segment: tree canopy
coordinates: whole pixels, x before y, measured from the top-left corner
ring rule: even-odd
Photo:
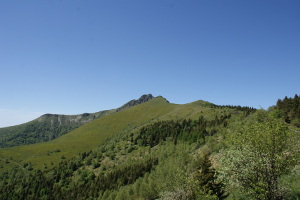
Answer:
[[[219,159],[220,165],[218,171],[220,175],[219,178],[225,182],[231,188],[236,187],[241,188],[244,194],[255,199],[266,199],[270,200],[281,199],[283,195],[283,190],[279,186],[279,178],[284,174],[288,173],[296,165],[299,154],[299,148],[296,143],[298,135],[294,131],[289,130],[287,125],[273,118],[268,117],[264,122],[255,122],[245,127],[239,133],[232,133],[229,139],[228,148],[223,151]]]

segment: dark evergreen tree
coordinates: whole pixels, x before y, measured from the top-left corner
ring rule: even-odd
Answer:
[[[280,114],[285,122],[287,123],[291,123],[296,126],[300,127],[300,99],[298,95],[297,94],[292,98],[288,98],[286,95],[283,100],[279,99],[278,100],[276,104],[276,108],[280,111]]]
[[[195,177],[196,181],[196,185],[197,189],[195,190],[196,194],[195,194],[198,198],[196,199],[201,199],[201,197],[209,196],[213,196],[218,198],[219,199],[225,199],[227,196],[223,188],[223,184],[221,182],[217,181],[217,177],[215,171],[212,167],[211,162],[208,155],[204,155],[203,159],[201,160],[198,172],[197,172]]]

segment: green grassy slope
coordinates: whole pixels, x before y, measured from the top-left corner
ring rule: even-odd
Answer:
[[[73,131],[54,140],[48,142],[22,146],[0,149],[0,165],[5,169],[19,163],[30,162],[37,168],[42,168],[45,162],[48,166],[51,163],[58,163],[62,158],[62,156],[69,158],[77,155],[81,152],[88,151],[96,147],[105,141],[105,139],[114,134],[133,129],[151,122],[151,121],[184,118],[197,118],[201,115],[205,115],[206,117],[213,116],[221,110],[205,107],[205,102],[201,101],[182,105],[172,104],[168,103],[163,97],[157,97],[145,103],[123,110],[119,112],[104,116],[84,125]]]
[[[94,113],[85,113],[77,115],[69,115],[47,114],[43,115],[36,119],[26,123],[10,127],[0,128],[0,148],[12,147],[15,146],[32,144],[36,143],[49,141],[59,137],[87,123],[114,111],[112,110],[107,110]]]
[[[37,143],[50,141],[72,131],[77,128],[87,123],[92,121],[105,115],[123,110],[137,105],[148,101],[154,98],[151,94],[147,94],[141,96],[138,100],[133,99],[122,106],[118,108],[114,109],[101,111],[94,113],[85,113],[77,115],[69,115],[47,114],[43,115],[36,119],[26,123],[19,125],[4,128],[0,128],[0,148],[4,148],[22,145],[34,144]]]

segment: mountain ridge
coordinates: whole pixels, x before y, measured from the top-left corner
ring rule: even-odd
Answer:
[[[57,163],[60,161],[62,156],[69,158],[74,156],[81,152],[88,151],[96,147],[112,135],[119,133],[123,131],[132,130],[146,123],[148,123],[165,115],[174,109],[177,105],[168,103],[164,98],[156,97],[147,102],[132,107],[120,112],[115,112],[92,121],[62,136],[50,141],[26,145],[10,147],[8,148],[0,148],[0,161],[5,159],[7,156],[12,158],[17,164],[20,160],[30,162],[38,168],[42,167],[43,163],[50,165],[50,162]],[[14,162],[10,161],[6,167],[12,167]]]
[[[196,119],[202,115],[209,119],[213,119],[215,114],[221,114],[221,109],[217,109],[191,103],[185,104],[176,104],[170,103],[164,98],[159,96],[144,103],[125,109],[121,112],[115,112],[96,119],[62,136],[47,142],[43,142],[27,145],[18,146],[6,148],[0,148],[0,161],[10,157],[17,161],[24,160],[21,162],[32,162],[32,164],[38,168],[42,168],[44,162],[50,165],[50,162],[57,163],[60,161],[62,156],[69,158],[74,156],[81,152],[88,151],[95,148],[109,137],[118,133],[125,132],[136,129],[147,124],[162,120],[179,119]],[[3,165],[7,167],[13,166],[13,161],[8,164]],[[1,158],[1,154],[6,156]]]
[[[31,162],[34,167],[41,169],[44,163],[48,165],[56,164],[63,158],[70,158],[77,155],[82,152],[86,152],[98,147],[99,145],[104,143],[106,139],[114,135],[136,130],[148,124],[154,123],[158,121],[173,120],[183,120],[187,119],[196,120],[201,116],[205,117],[208,120],[214,120],[218,115],[220,119],[225,114],[236,114],[243,110],[234,110],[237,108],[231,108],[219,106],[201,101],[184,104],[178,104],[170,103],[164,98],[159,96],[144,103],[125,109],[120,112],[114,112],[100,117],[73,130],[62,136],[49,141],[26,145],[17,146],[6,148],[0,148],[0,168],[2,163],[5,168],[12,167],[14,162]],[[11,158],[13,160],[6,163],[7,158]]]
[[[0,148],[11,147],[15,146],[31,144],[50,141],[61,136],[66,134],[71,131],[76,129],[83,125],[106,115],[126,109],[146,102],[154,98],[151,94],[144,94],[138,100],[133,99],[126,103],[122,106],[115,109],[106,110],[100,111],[93,113],[84,113],[75,115],[55,114],[47,113],[33,120],[19,125],[7,127],[0,128]]]

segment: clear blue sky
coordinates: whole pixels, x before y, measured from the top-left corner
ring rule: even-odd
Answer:
[[[171,0],[84,0],[80,1],[64,0],[12,0],[8,1],[0,1],[0,123],[0,127],[13,125],[29,121],[45,113],[74,114],[97,111],[119,107],[129,100],[139,98],[142,94],[151,93],[155,96],[162,95],[173,103],[187,103],[201,99],[222,105],[226,104],[268,108],[276,103],[277,99],[300,93],[300,1],[294,0],[221,0]]]

